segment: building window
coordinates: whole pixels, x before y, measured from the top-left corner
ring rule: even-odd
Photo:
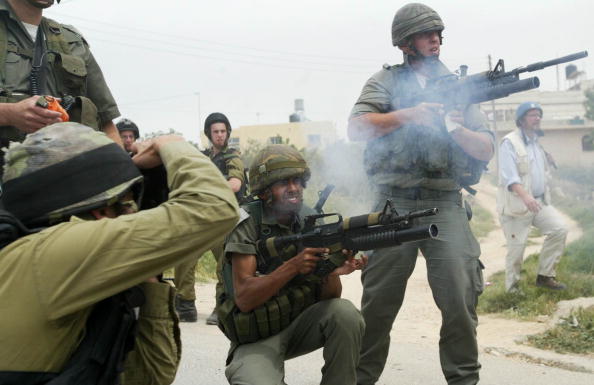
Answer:
[[[240,142],[240,138],[234,137],[230,138],[228,144],[231,146],[239,146]]]
[[[319,135],[308,135],[307,138],[309,147],[310,146],[320,146],[321,144],[321,136]]]
[[[584,135],[582,138],[582,150],[585,151],[594,151],[594,133],[589,135]]]
[[[282,138],[280,135],[275,135],[277,136],[270,137],[268,140],[270,144],[281,144],[283,143]]]

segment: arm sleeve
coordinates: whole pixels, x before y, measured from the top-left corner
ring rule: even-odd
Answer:
[[[245,183],[244,178],[244,166],[243,162],[239,156],[235,156],[231,158],[225,163],[227,164],[228,178],[236,178],[240,180],[243,185]]]
[[[231,232],[225,241],[225,258],[230,260],[230,255],[233,253],[252,255],[257,255],[256,245],[258,238],[257,229],[253,217],[250,217],[238,224],[236,228]]]
[[[145,304],[141,307],[138,322],[138,327],[134,350],[129,353],[125,362],[125,368],[122,374],[122,385],[168,385],[174,381],[181,356],[181,344],[179,324],[174,308],[175,289],[169,283],[150,283],[146,282],[141,284],[146,300]]]
[[[112,95],[110,90],[107,85],[102,72],[93,55],[90,51],[86,62],[87,66],[87,96],[96,105],[101,122],[101,126],[106,123],[120,116],[120,112]]]
[[[502,142],[500,147],[499,156],[499,171],[500,183],[507,188],[513,184],[518,183],[522,183],[516,165],[517,159],[512,143],[507,139]]]
[[[224,237],[237,223],[238,209],[235,197],[222,176],[210,160],[186,142],[173,142],[163,146],[160,151],[168,176],[169,200],[155,208],[111,219],[107,218],[95,221],[73,221],[48,228],[47,233],[32,245],[35,249],[34,260],[37,284],[41,301],[50,319],[55,319],[82,309],[138,283],[196,255],[200,255],[222,241]]]
[[[392,96],[386,85],[390,77],[392,76],[389,71],[383,70],[370,78],[364,86],[359,97],[352,110],[350,116],[352,118],[369,113],[385,113],[391,111],[391,102]]]

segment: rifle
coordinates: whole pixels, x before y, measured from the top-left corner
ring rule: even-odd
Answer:
[[[319,198],[315,206],[314,205],[314,210],[319,214],[324,214],[323,211],[323,207],[329,196],[335,187],[334,185],[330,184],[328,184],[323,190],[319,191],[318,192],[318,196]]]
[[[439,212],[437,208],[415,211],[400,216],[393,207],[391,201],[387,200],[382,211],[351,217],[344,218],[338,213],[312,215],[305,217],[305,224],[302,233],[283,236],[270,237],[257,242],[256,247],[259,255],[270,258],[277,259],[276,263],[282,263],[279,256],[282,250],[292,245],[300,249],[307,247],[320,247],[329,248],[333,251],[339,251],[345,249],[356,251],[361,250],[377,249],[396,246],[409,242],[426,239],[435,238],[438,234],[438,229],[436,225],[432,224],[413,227],[412,219],[435,215]],[[347,257],[335,253],[320,260],[314,272],[318,276],[323,277],[342,265]],[[318,220],[330,216],[337,216],[338,220],[332,223],[316,225]]]
[[[511,94],[537,88],[541,84],[537,76],[524,79],[520,79],[519,74],[536,71],[548,67],[580,59],[588,56],[587,50],[555,59],[535,63],[506,72],[503,59],[499,59],[494,69],[489,71],[467,76],[468,66],[464,65],[460,66],[459,74],[450,74],[429,80],[426,87],[423,91],[401,100],[403,107],[412,107],[424,102],[438,103],[443,104],[446,111],[454,109],[471,104],[477,104],[483,102],[505,97]]]

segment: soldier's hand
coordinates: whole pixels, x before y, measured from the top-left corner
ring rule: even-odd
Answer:
[[[465,121],[464,116],[462,112],[458,110],[453,110],[449,112],[448,112],[445,117],[446,128],[448,132],[451,132],[461,127],[465,127]]]
[[[9,109],[7,111],[9,124],[28,134],[35,132],[41,128],[51,124],[57,123],[63,121],[60,119],[61,113],[44,108],[36,104],[40,96],[33,96],[19,102],[11,104]]]
[[[355,258],[353,251],[344,249],[342,252],[344,255],[348,256],[348,258],[343,265],[334,270],[330,275],[347,275],[351,273],[356,270],[361,270],[367,263],[367,258],[364,254],[359,258]]]
[[[159,150],[161,146],[169,142],[184,141],[183,137],[176,135],[164,135],[141,142],[136,142],[132,144],[132,152],[136,154],[132,159],[136,165],[138,167],[142,169],[148,169],[156,167],[162,164],[162,161],[159,154]]]
[[[312,273],[321,257],[318,255],[328,253],[330,249],[324,248],[305,248],[298,254],[294,257],[288,260],[288,262],[294,265],[297,269],[299,274],[308,274]]]
[[[443,105],[438,103],[421,103],[414,107],[407,109],[407,122],[423,126],[432,126],[439,122],[442,118],[444,114]]]

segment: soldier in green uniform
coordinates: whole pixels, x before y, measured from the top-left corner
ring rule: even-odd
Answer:
[[[22,141],[27,133],[34,132],[44,126],[61,121],[59,112],[49,110],[38,105],[39,95],[49,95],[69,101],[72,107],[69,111],[70,121],[76,121],[104,132],[117,143],[122,143],[112,120],[120,115],[119,111],[100,69],[92,54],[84,37],[73,26],[61,24],[42,16],[43,10],[53,5],[53,0],[0,0],[0,146],[7,147],[9,141]]]
[[[450,73],[439,60],[444,25],[438,14],[425,4],[412,3],[404,6],[396,13],[392,26],[392,41],[404,54],[404,63],[394,66],[387,65],[367,81],[351,113],[348,129],[350,139],[367,141],[365,165],[370,182],[376,191],[378,205],[383,205],[386,199],[392,199],[399,212],[437,207],[439,214],[429,220],[439,227],[439,237],[373,252],[362,274],[363,292],[361,310],[366,323],[366,333],[362,342],[361,359],[357,372],[358,384],[367,385],[377,383],[386,362],[390,343],[390,331],[403,300],[407,281],[413,270],[420,250],[425,258],[431,290],[442,315],[439,347],[442,370],[448,384],[476,384],[480,378],[476,334],[477,318],[475,308],[483,286],[479,245],[470,230],[467,215],[460,192],[461,188],[477,183],[486,163],[493,155],[494,139],[477,107],[472,105],[444,114],[443,105],[435,103],[406,104],[406,97],[419,93],[433,78]],[[427,223],[429,219],[418,219],[419,224]]]
[[[124,148],[127,153],[133,153],[132,144],[138,140],[140,136],[138,126],[132,121],[128,119],[124,118],[119,121],[116,125]]]
[[[203,152],[217,167],[223,175],[240,203],[245,197],[245,190],[244,165],[237,150],[228,147],[229,138],[232,132],[232,128],[228,119],[224,114],[216,112],[211,114],[205,119],[204,132],[210,141],[212,146]],[[178,297],[177,308],[181,320],[187,322],[194,322],[198,319],[195,304],[195,269],[199,257],[176,267],[175,272],[175,283],[178,288]],[[220,275],[222,265],[223,245],[219,244],[211,250],[217,262],[217,275]],[[214,309],[205,322],[210,325],[217,325],[217,316]]]
[[[351,302],[340,298],[342,288],[339,275],[350,273],[360,266],[358,261],[348,258],[344,264],[328,276],[321,278],[312,273],[321,253],[328,253],[328,249],[306,248],[301,251],[292,246],[282,251],[280,257],[268,258],[257,251],[256,243],[268,237],[291,234],[301,230],[304,216],[315,213],[302,205],[303,190],[310,175],[310,170],[298,151],[287,145],[272,145],[265,148],[257,155],[250,169],[251,191],[261,199],[243,206],[240,222],[225,242],[225,260],[222,283],[217,294],[217,310],[220,328],[232,342],[225,373],[230,384],[284,384],[284,361],[323,348],[325,362],[322,368],[322,384],[352,385],[356,383],[356,368],[364,325],[360,313]]]
[[[164,136],[142,145],[134,160],[138,167],[151,168],[162,162],[167,170],[170,195],[168,201],[153,209],[129,214],[131,195],[141,187],[142,177],[129,155],[103,134],[77,123],[69,122],[50,125],[28,135],[23,143],[12,143],[7,153],[2,197],[5,208],[28,227],[38,231],[13,241],[0,250],[0,295],[3,315],[0,319],[0,383],[25,385],[42,383],[79,366],[80,348],[84,346],[98,316],[93,310],[106,300],[136,285],[143,289],[145,301],[140,308],[134,349],[125,361],[124,384],[168,384],[173,381],[181,352],[173,302],[174,289],[154,277],[196,252],[203,252],[222,241],[222,237],[236,225],[238,218],[237,203],[225,180],[207,158],[180,137]],[[93,365],[104,362],[103,341],[98,340],[99,349],[90,351]],[[86,379],[75,383],[94,384],[96,378]],[[129,343],[117,336],[112,344]],[[113,325],[99,325],[109,329]]]

